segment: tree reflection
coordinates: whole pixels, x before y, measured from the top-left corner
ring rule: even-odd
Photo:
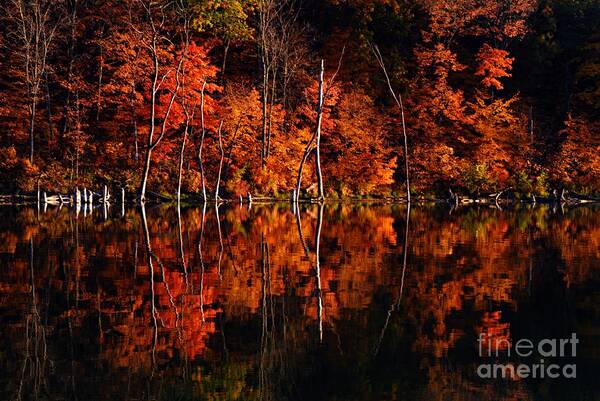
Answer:
[[[294,214],[287,205],[256,205],[250,210],[236,207],[202,208],[143,207],[126,211],[125,218],[99,215],[76,219],[66,208],[37,213],[36,209],[0,210],[0,259],[4,270],[0,280],[0,316],[5,326],[0,335],[1,372],[0,393],[17,399],[109,399],[156,399],[185,391],[190,398],[298,399],[381,398],[393,391],[415,395],[414,399],[442,399],[452,391],[459,391],[457,399],[494,394],[494,387],[472,380],[475,339],[482,332],[490,338],[514,338],[528,332],[570,330],[589,336],[598,326],[591,317],[598,313],[593,288],[599,280],[600,210],[592,208],[566,208],[564,215],[542,206],[501,210],[492,208],[458,207],[450,216],[444,208],[320,204],[298,207]],[[528,398],[523,391],[526,383],[512,383],[503,399]],[[141,236],[145,257],[137,254]]]

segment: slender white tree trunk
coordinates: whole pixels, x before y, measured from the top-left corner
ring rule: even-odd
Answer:
[[[405,166],[406,180],[405,178],[407,202],[411,203],[410,186],[409,161],[408,144],[404,111],[402,97],[400,93],[396,94],[393,88],[380,52],[377,46],[373,44],[372,50],[385,76],[388,88],[401,114],[401,119],[403,139],[405,162]]]
[[[223,121],[221,121],[218,130],[218,142],[221,156],[220,159],[219,167],[216,185],[215,188],[215,202],[218,201],[219,197],[219,191],[222,171],[224,158],[224,151],[222,141],[222,129]]]
[[[323,201],[324,198],[323,177],[321,167],[320,149],[321,133],[322,117],[324,97],[323,92],[324,66],[324,60],[322,59],[321,61],[319,79],[319,88],[317,110],[316,138],[316,155],[315,160],[316,170],[318,181],[318,198]]]
[[[179,165],[178,172],[178,177],[177,198],[177,202],[180,203],[181,191],[182,181],[182,177],[184,158],[186,143],[188,134],[189,126],[189,121],[186,120],[186,124],[183,135],[180,151]]]
[[[204,103],[205,105],[204,96],[206,84],[206,80],[204,80],[201,91],[201,131],[200,146],[199,144],[198,158],[200,170],[203,201],[206,202],[207,199],[206,192],[205,173],[203,163],[203,156],[202,154],[206,130],[205,126],[204,109]]]

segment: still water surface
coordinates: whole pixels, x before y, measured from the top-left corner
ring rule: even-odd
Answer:
[[[600,207],[557,208],[546,206],[513,208],[505,211],[484,207],[469,207],[452,210],[445,206],[413,206],[408,223],[406,206],[347,205],[305,206],[295,215],[288,205],[220,206],[203,208],[149,207],[139,209],[81,212],[66,209],[0,208],[0,399],[15,400],[517,400],[599,400],[600,387]],[[478,336],[512,342],[517,339],[566,338],[575,332],[579,339],[576,379],[480,379],[476,367],[491,360],[478,357]]]

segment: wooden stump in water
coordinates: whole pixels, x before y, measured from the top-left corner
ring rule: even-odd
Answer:
[[[59,205],[57,204],[62,204],[62,202],[60,196],[60,195],[47,196],[47,195],[44,191],[43,196],[43,200],[45,205],[50,204]]]

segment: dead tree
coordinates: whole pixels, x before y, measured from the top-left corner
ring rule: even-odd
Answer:
[[[185,107],[183,107],[185,116],[185,120],[183,134],[181,144],[179,157],[178,176],[177,195],[177,199],[178,203],[180,202],[183,171],[184,158],[187,139],[191,123],[193,119],[194,115],[194,110],[191,111]]]
[[[407,202],[411,202],[410,189],[408,145],[404,112],[404,109],[401,92],[396,93],[393,88],[382,57],[380,52],[377,46],[373,44],[372,46],[372,50],[377,61],[384,74],[388,88],[400,112],[404,145],[405,167],[406,178],[405,182],[406,186]]]
[[[204,140],[206,132],[204,113],[204,103],[205,105],[204,96],[206,84],[206,78],[203,82],[201,90],[201,103],[200,107],[201,111],[201,135],[199,148],[198,153],[198,158],[201,176],[202,193],[204,203],[207,199],[206,192],[205,173],[204,169],[202,152],[203,150]]]
[[[310,140],[305,149],[299,166],[295,192],[296,202],[298,202],[300,194],[302,178],[304,166],[307,160],[314,148],[313,145],[315,136],[314,133]]]
[[[321,61],[319,77],[318,101],[317,106],[317,115],[315,139],[316,142],[315,147],[315,166],[317,175],[318,183],[318,196],[320,200],[324,199],[323,180],[321,166],[320,150],[321,134],[322,119],[324,98],[323,91],[324,65],[324,60],[322,59]]]
[[[298,201],[300,195],[303,171],[305,163],[312,152],[315,151],[315,164],[318,181],[318,189],[319,193],[318,198],[324,200],[324,192],[320,156],[320,149],[321,131],[323,108],[327,96],[340,69],[345,49],[343,47],[336,70],[327,83],[327,89],[324,93],[324,60],[320,60],[319,85],[317,105],[316,110],[317,114],[316,121],[316,129],[306,147],[299,167],[296,185],[296,201]]]
[[[218,130],[218,143],[220,151],[220,160],[217,178],[215,189],[215,202],[219,200],[219,191],[222,171],[224,158],[224,150],[222,140],[222,132],[223,120],[221,120]]]
[[[261,140],[261,166],[264,168],[271,151],[271,142],[273,127],[273,113],[277,91],[277,85],[279,73],[282,67],[285,68],[285,55],[291,53],[290,47],[294,45],[289,39],[296,30],[296,24],[298,13],[294,4],[294,0],[259,0],[257,7],[258,12],[257,33],[256,39],[260,58],[260,65],[262,72],[262,117]]]
[[[183,92],[183,96],[181,96],[181,106],[185,116],[184,128],[180,150],[178,172],[177,199],[178,204],[180,203],[183,168],[186,144],[191,124],[194,118],[196,106],[186,93],[186,85],[187,71],[184,63],[181,75],[181,87]],[[180,14],[183,27],[183,58],[187,59],[189,53],[191,26],[192,15],[187,3],[185,0],[182,0],[177,2],[178,13]]]
[[[260,53],[260,57],[262,72],[262,117],[261,140],[261,166],[264,168],[267,156],[267,139],[268,117],[269,91],[272,71],[275,63],[275,48],[273,45],[276,15],[278,11],[278,7],[275,0],[260,0],[258,4],[258,18],[259,16],[257,42]]]
[[[68,62],[66,78],[68,84],[69,83],[73,82],[75,71],[75,50],[78,39],[78,35],[77,26],[79,22],[78,11],[79,0],[73,0],[67,3],[67,15],[66,22],[69,31],[67,57],[68,57]],[[66,93],[64,97],[63,111],[64,117],[60,128],[60,138],[63,139],[70,128],[70,119],[72,111],[72,99],[73,93],[70,85],[66,85]]]
[[[26,90],[26,96],[29,124],[29,159],[33,164],[34,149],[35,122],[38,102],[43,82],[48,70],[47,61],[54,38],[61,21],[60,16],[54,15],[62,13],[58,9],[61,4],[50,0],[9,0],[5,6],[0,9],[7,15],[9,21],[14,25],[14,29],[10,31],[10,35],[15,41],[16,55],[23,72],[23,79]]]
[[[183,55],[180,55],[175,67],[165,69],[161,45],[170,42],[165,26],[168,16],[167,8],[171,4],[158,4],[152,1],[138,0],[145,12],[145,21],[141,29],[132,24],[133,29],[143,38],[143,45],[149,54],[153,68],[150,78],[151,87],[150,106],[150,124],[146,147],[145,160],[140,184],[139,195],[140,204],[145,202],[147,184],[152,161],[152,153],[165,137],[167,124],[173,104],[178,94],[181,85],[180,76],[184,59]],[[162,116],[162,122],[158,128],[158,136],[154,137],[157,130],[157,97],[166,79],[174,71],[176,82],[175,88],[171,90],[165,111]]]

